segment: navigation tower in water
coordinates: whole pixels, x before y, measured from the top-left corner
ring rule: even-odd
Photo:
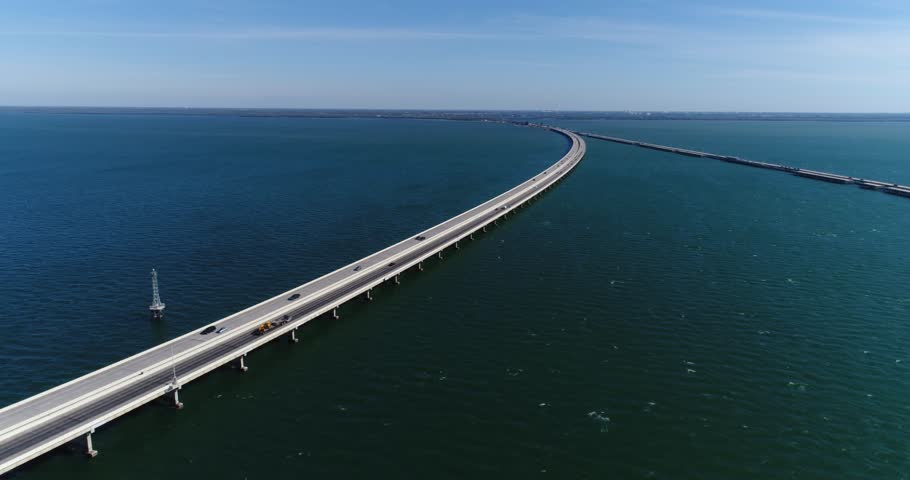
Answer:
[[[149,307],[153,319],[157,320],[162,318],[165,304],[161,302],[158,286],[157,275],[156,271],[154,268],[151,272],[152,284],[153,298],[152,303]]]

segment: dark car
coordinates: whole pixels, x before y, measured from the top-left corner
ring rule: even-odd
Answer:
[[[392,262],[388,264],[387,267],[392,267],[396,265],[396,263],[394,262]]]
[[[353,270],[355,271],[359,271],[361,269],[361,265],[357,265]]]
[[[300,294],[298,293],[296,293],[292,295],[286,300],[291,301],[295,300],[299,298],[300,298]]]
[[[216,330],[216,327],[213,325],[207,327],[200,332],[202,335],[206,335]]]
[[[421,241],[426,239],[426,237],[421,235],[416,237],[416,240]]]
[[[226,327],[222,327],[215,331],[216,334],[220,334],[224,332],[226,329]]]

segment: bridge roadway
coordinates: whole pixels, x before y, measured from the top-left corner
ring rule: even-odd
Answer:
[[[655,144],[585,132],[573,132],[581,136],[670,153],[692,157],[709,158],[737,164],[760,168],[775,170],[790,173],[796,176],[838,184],[854,184],[864,189],[877,190],[897,196],[910,197],[910,186],[843,175],[800,168],[790,166],[750,160],[736,157]]]
[[[441,256],[444,249],[475,233],[527,202],[562,179],[585,156],[585,142],[575,133],[552,127],[543,127],[569,138],[571,145],[569,151],[549,168],[502,194],[431,228],[317,279],[213,323],[226,329],[225,333],[201,335],[199,329],[47,391],[0,409],[0,474],[79,437],[87,436],[87,453],[93,454],[90,436],[96,428],[142,405],[165,395],[173,395],[175,404],[179,406],[178,392],[186,383],[222,365],[240,359],[241,363],[248,352],[287,333],[296,339],[296,329],[305,323],[336,308],[348,300],[370,292],[373,287],[394,278],[396,282],[402,272],[437,254]],[[289,322],[260,336],[252,334],[257,325],[268,320],[275,322],[286,315],[290,317]],[[176,372],[176,389],[173,381]]]

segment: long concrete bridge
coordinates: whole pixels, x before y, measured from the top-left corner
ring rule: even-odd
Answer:
[[[372,288],[388,281],[400,282],[398,277],[410,269],[422,270],[423,262],[435,256],[442,258],[444,251],[468,239],[552,187],[576,166],[585,155],[586,145],[579,135],[559,128],[546,128],[569,139],[571,146],[566,154],[550,167],[515,187],[467,211],[391,246],[298,287],[211,324],[222,331],[203,334],[201,328],[29,398],[0,409],[0,475],[59,446],[84,437],[86,454],[96,456],[91,439],[95,429],[145,404],[161,397],[172,398],[175,407],[180,408],[179,392],[187,383],[227,363],[238,362],[241,370],[246,371],[245,357],[253,350],[271,341],[284,337],[296,342],[296,329],[325,313],[337,317],[337,307],[358,296],[372,297]],[[257,326],[270,321],[275,327],[259,334]]]
[[[896,184],[896,183],[880,181],[800,168],[784,165],[745,159],[735,156],[723,155],[681,148],[656,144],[585,132],[573,132],[579,135],[591,138],[691,157],[708,158],[748,166],[773,170],[789,173],[801,177],[833,183],[842,184],[854,184],[864,189],[877,190],[897,196],[910,197],[910,186]]]

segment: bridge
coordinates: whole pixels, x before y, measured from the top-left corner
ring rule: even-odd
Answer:
[[[337,307],[361,295],[372,300],[372,289],[387,281],[399,282],[399,277],[410,269],[422,270],[424,261],[436,257],[442,258],[447,248],[454,247],[507,216],[556,184],[582,160],[587,149],[584,140],[573,132],[553,127],[542,127],[566,137],[572,143],[567,153],[548,168],[513,188],[469,210],[393,245],[300,286],[208,325],[217,328],[213,333],[201,328],[29,398],[0,409],[0,475],[61,445],[85,437],[85,452],[90,456],[98,455],[92,444],[92,435],[96,429],[149,402],[164,397],[180,408],[179,392],[189,382],[225,364],[238,361],[241,371],[247,371],[245,358],[251,351],[271,341],[285,337],[296,343],[296,329],[316,318],[328,314],[338,319]],[[267,321],[272,327],[259,332],[259,326]]]
[[[723,155],[632,140],[585,132],[573,132],[579,135],[590,138],[671,153],[685,156],[714,159],[736,164],[779,171],[810,179],[840,184],[853,184],[865,189],[878,190],[889,194],[906,197],[910,197],[910,186],[900,185],[896,183],[873,180],[777,164],[745,159],[734,156]]]

